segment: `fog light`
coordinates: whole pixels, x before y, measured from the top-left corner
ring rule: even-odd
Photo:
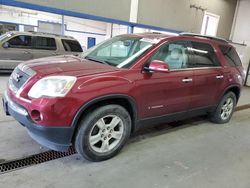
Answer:
[[[42,114],[37,110],[32,110],[31,113],[31,118],[35,121],[41,121],[42,119]]]

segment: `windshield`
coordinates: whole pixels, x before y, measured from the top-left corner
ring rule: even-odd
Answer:
[[[95,61],[101,63],[108,64],[112,66],[115,66],[119,68],[127,68],[131,66],[135,61],[138,57],[151,47],[151,46],[160,41],[138,37],[118,36],[104,42],[84,52],[81,56],[83,58]]]
[[[7,34],[0,35],[0,41],[2,41],[12,36],[10,33],[5,33]]]

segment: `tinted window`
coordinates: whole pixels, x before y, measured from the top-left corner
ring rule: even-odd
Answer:
[[[65,51],[74,52],[82,52],[82,49],[79,43],[77,42],[79,41],[71,40],[67,40],[63,39],[60,41],[62,41]]]
[[[31,48],[31,36],[21,35],[17,36],[16,36],[12,38],[8,41],[10,49],[11,48]]]
[[[170,69],[179,69],[188,68],[189,66],[189,52],[190,52],[186,42],[178,41],[174,42],[172,42],[167,44],[163,46],[150,58],[150,62],[153,60],[158,60],[163,61],[169,65]]]
[[[34,37],[34,46],[36,49],[49,50],[56,50],[56,43],[54,38],[42,37]]]
[[[194,67],[206,67],[215,66],[219,66],[220,64],[214,51],[214,50],[211,45],[207,44],[208,43],[194,42],[192,40],[191,44],[192,44],[191,50],[193,53],[193,58],[191,66]]]
[[[241,61],[237,53],[233,47],[229,46],[222,46],[221,44],[220,48],[223,54],[227,60],[228,63],[233,66],[239,66],[243,65],[241,63]]]

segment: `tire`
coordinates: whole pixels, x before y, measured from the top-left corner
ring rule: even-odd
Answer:
[[[108,105],[97,108],[93,111],[85,116],[80,122],[78,131],[75,140],[75,148],[78,153],[87,160],[96,162],[106,160],[111,158],[118,154],[123,147],[127,141],[130,135],[131,131],[131,118],[129,114],[126,109],[121,106],[117,105]]]
[[[235,109],[236,103],[237,103],[236,96],[233,92],[227,92],[222,98],[214,112],[211,115],[210,120],[215,123],[220,124],[228,123],[230,120],[232,116]],[[224,112],[224,116],[223,114]]]

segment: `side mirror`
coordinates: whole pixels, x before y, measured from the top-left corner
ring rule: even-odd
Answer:
[[[1,46],[4,48],[9,48],[9,44],[10,43],[6,42]]]
[[[143,69],[149,72],[160,72],[165,73],[169,72],[169,65],[163,61],[157,60],[153,60],[149,65],[149,67],[146,67]]]

